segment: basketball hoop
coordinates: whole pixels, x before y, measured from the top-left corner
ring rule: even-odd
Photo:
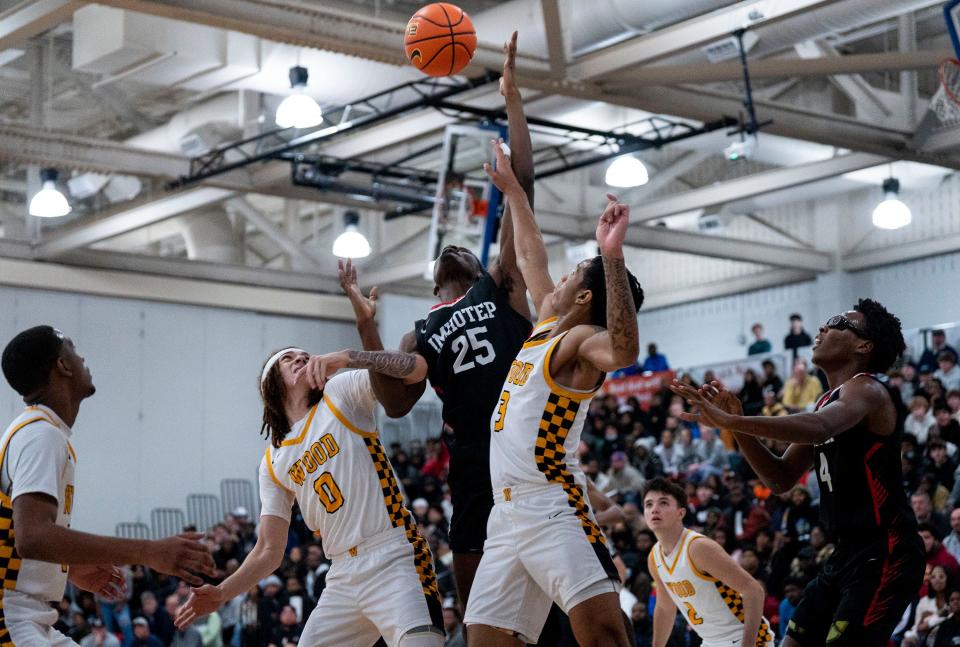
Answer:
[[[931,100],[930,109],[934,111],[944,126],[952,126],[960,124],[960,61],[953,59],[946,59],[939,66],[940,87]]]

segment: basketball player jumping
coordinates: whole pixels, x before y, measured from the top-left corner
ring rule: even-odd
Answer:
[[[406,507],[376,429],[375,408],[377,392],[369,373],[374,372],[409,383],[423,380],[427,364],[418,356],[396,352],[347,351],[312,357],[299,348],[288,348],[273,354],[266,362],[260,376],[260,392],[264,403],[263,430],[272,437],[260,467],[261,521],[257,543],[238,570],[219,585],[194,589],[186,604],[179,609],[175,621],[181,629],[247,590],[279,567],[284,557],[293,503],[298,503],[308,527],[321,535],[325,552],[332,562],[323,594],[303,629],[301,644],[322,647],[370,647],[381,635],[390,647],[441,647],[444,641],[441,606],[431,552]],[[328,379],[338,368],[370,369],[354,370]],[[363,336],[364,341],[380,345],[379,335]]]
[[[539,323],[514,359],[491,420],[490,470],[496,503],[490,515],[487,539],[464,621],[471,626],[471,641],[486,646],[536,642],[553,600],[568,614],[576,639],[584,647],[629,645],[618,599],[618,575],[586,497],[587,480],[575,456],[589,401],[603,382],[605,373],[634,363],[639,349],[636,314],[643,299],[641,286],[624,265],[623,244],[629,221],[629,208],[612,197],[597,225],[596,239],[602,255],[583,262],[555,285],[548,272],[547,251],[528,200],[504,153],[495,141],[496,168],[484,168],[509,201],[514,220],[517,262],[539,315]]]
[[[648,568],[657,585],[652,644],[656,647],[665,647],[671,634],[678,609],[683,613],[689,625],[702,639],[704,647],[773,647],[774,637],[768,622],[762,615],[764,592],[762,586],[736,563],[716,542],[696,532],[684,528],[682,523],[687,507],[687,497],[682,487],[663,478],[657,478],[646,484],[642,496],[644,519],[659,540],[648,555]]]
[[[923,547],[901,483],[900,399],[874,376],[889,369],[906,348],[899,320],[876,301],[862,298],[852,311],[831,317],[820,329],[813,347],[813,362],[826,373],[830,389],[818,402],[815,412],[775,418],[742,416],[716,382],[698,390],[676,383],[670,388],[699,408],[699,414],[683,414],[687,420],[703,419],[707,424],[735,432],[743,453],[762,480],[777,493],[786,491],[813,466],[820,489],[820,519],[837,547],[819,575],[808,585],[789,627],[783,646],[885,646],[905,608],[915,598],[924,573]],[[756,438],[761,437],[792,443],[782,456],[775,456]]]
[[[2,370],[8,382],[23,398],[28,406],[7,428],[0,440],[0,581],[0,644],[28,647],[77,645],[53,627],[59,614],[49,603],[62,601],[67,582],[112,601],[125,598],[125,579],[113,564],[142,564],[198,585],[202,580],[195,573],[213,575],[214,563],[207,548],[200,543],[201,533],[189,533],[156,541],[133,540],[87,534],[69,529],[75,498],[75,474],[77,458],[70,440],[81,402],[95,393],[91,374],[70,338],[50,326],[36,326],[14,336],[2,353]]]
[[[447,246],[437,257],[434,270],[435,292],[441,302],[402,339],[400,350],[419,353],[428,363],[430,383],[443,403],[442,420],[453,429],[448,480],[453,507],[449,538],[456,584],[461,605],[465,608],[476,569],[481,559],[489,512],[493,504],[488,460],[490,440],[489,418],[498,401],[501,387],[515,356],[532,329],[523,276],[517,267],[513,241],[512,205],[506,205],[501,224],[499,258],[487,273],[474,253],[462,247]],[[506,100],[512,163],[528,201],[533,202],[533,172],[532,147],[521,96],[513,77],[517,38],[516,31],[504,47],[505,61],[499,90]],[[426,384],[420,383],[400,391],[384,389],[383,406],[392,417],[405,416],[422,394]]]

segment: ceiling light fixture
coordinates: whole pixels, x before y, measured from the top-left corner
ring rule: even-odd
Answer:
[[[630,188],[645,185],[649,180],[649,174],[643,162],[632,155],[628,154],[615,158],[606,170],[605,179],[606,184],[613,187]]]
[[[891,177],[884,181],[882,187],[886,198],[878,204],[872,213],[872,224],[878,228],[892,230],[901,228],[910,224],[912,220],[912,215],[908,206],[899,199],[899,193],[900,185],[898,180]]]
[[[370,244],[366,238],[359,230],[357,226],[359,222],[359,214],[354,211],[348,211],[344,214],[345,230],[334,240],[332,251],[334,255],[343,258],[361,258],[366,257],[370,254],[371,250]]]
[[[29,211],[30,216],[49,218],[66,216],[71,212],[71,208],[65,197],[56,187],[56,182],[58,175],[56,169],[47,168],[40,170],[40,176],[42,183],[42,189],[30,200]]]
[[[316,127],[323,122],[322,111],[318,103],[311,97],[305,93],[308,77],[308,69],[298,65],[290,68],[289,77],[292,89],[292,93],[283,100],[277,109],[275,117],[275,124],[283,129],[292,127],[300,129]]]

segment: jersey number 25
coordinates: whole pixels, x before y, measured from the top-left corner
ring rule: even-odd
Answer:
[[[452,350],[458,354],[453,365],[454,373],[460,373],[474,368],[475,364],[486,365],[495,360],[495,352],[491,343],[487,340],[481,338],[481,334],[488,332],[486,326],[478,326],[467,330],[452,341]],[[467,353],[472,348],[474,359],[467,361]]]

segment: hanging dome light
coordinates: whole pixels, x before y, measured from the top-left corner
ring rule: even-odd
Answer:
[[[628,188],[645,185],[649,180],[649,175],[645,166],[642,161],[632,155],[628,154],[615,158],[607,169],[605,176],[605,181],[607,185],[615,187]]]
[[[894,178],[889,178],[883,182],[883,188],[886,198],[878,204],[874,210],[872,216],[873,225],[879,228],[891,230],[898,229],[908,225],[912,222],[912,215],[910,209],[899,198],[899,181]]]
[[[344,219],[346,224],[345,231],[338,236],[334,241],[332,251],[334,255],[343,258],[360,258],[367,257],[371,252],[371,248],[369,243],[365,236],[358,230],[359,216],[355,211],[349,211],[345,213]]]
[[[54,169],[47,168],[41,170],[40,175],[42,183],[42,188],[31,200],[29,206],[29,215],[47,218],[67,216],[71,211],[71,207],[65,197],[56,187],[56,181],[59,173]]]
[[[316,127],[323,121],[322,110],[316,101],[305,93],[308,77],[308,70],[300,65],[290,68],[289,77],[293,92],[283,100],[276,110],[275,123],[282,128],[294,127],[300,129]]]

